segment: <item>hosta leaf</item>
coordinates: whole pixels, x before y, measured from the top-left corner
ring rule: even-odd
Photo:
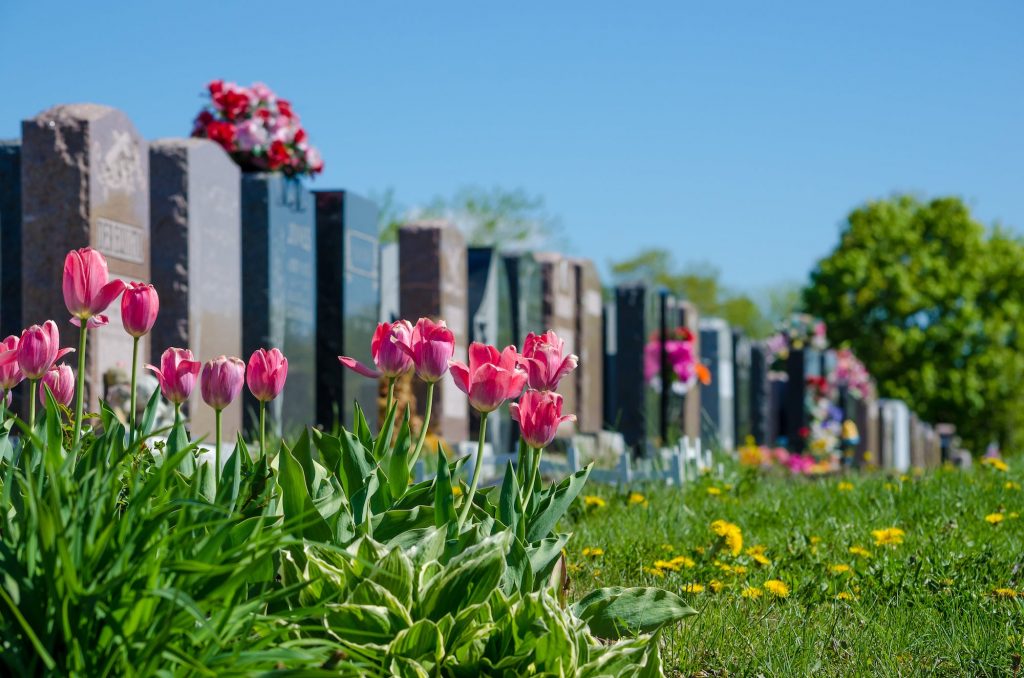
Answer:
[[[561,534],[554,537],[549,537],[526,547],[526,551],[529,557],[530,565],[536,581],[546,580],[550,574],[556,561],[561,555],[562,550],[569,538],[570,534]]]
[[[351,592],[346,602],[352,604],[386,607],[391,615],[392,628],[396,631],[413,623],[409,610],[388,589],[369,579],[363,579]]]
[[[412,602],[414,571],[412,563],[406,554],[399,548],[393,548],[377,565],[377,569],[369,571],[369,578],[382,586],[392,593],[405,607],[411,608]]]
[[[451,560],[437,576],[429,582],[419,598],[420,614],[430,619],[439,619],[445,614],[466,606],[485,601],[501,581],[505,568],[505,554],[510,540],[508,533],[499,533],[467,549]]]
[[[373,517],[373,534],[375,538],[383,542],[391,542],[398,539],[401,544],[404,536],[408,535],[411,531],[433,526],[435,515],[432,507],[418,506],[410,510],[391,510]],[[419,538],[415,534],[410,537],[415,539]]]
[[[617,639],[626,636],[655,631],[666,625],[696,614],[695,610],[687,605],[680,597],[668,591],[654,588],[632,588],[610,587],[593,591],[573,605],[573,610],[580,619],[586,621],[592,633],[602,638]]]
[[[516,478],[516,473],[510,461],[506,468],[504,479],[501,487],[498,508],[498,518],[514,532],[522,519],[520,488]]]
[[[527,531],[527,542],[535,542],[547,537],[583,488],[592,468],[591,464],[582,470],[566,478],[553,488],[545,499],[541,501],[535,513],[530,516]]]
[[[348,642],[386,644],[392,639],[395,633],[392,627],[392,616],[387,607],[375,605],[360,605],[348,603],[328,604],[325,618],[329,629],[338,638]]]
[[[388,656],[404,657],[415,660],[420,664],[428,668],[439,663],[444,654],[444,641],[437,625],[429,620],[421,619],[408,628],[400,631],[390,645],[388,652]]]

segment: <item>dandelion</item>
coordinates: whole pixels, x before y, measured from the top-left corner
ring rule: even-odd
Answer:
[[[891,545],[898,545],[902,544],[905,533],[902,529],[893,527],[871,531],[876,546]]]
[[[732,569],[733,572],[737,574],[746,574],[748,571],[748,567],[740,565],[735,565]]]
[[[855,545],[848,549],[849,553],[866,559],[871,557],[872,553],[863,547],[859,545]]]
[[[1016,590],[1009,588],[997,588],[992,592],[996,597],[1009,598],[1016,598],[1019,594]]]
[[[836,489],[841,492],[845,492],[852,491],[854,487],[852,483],[846,481],[838,483]]]
[[[713,564],[717,567],[724,572],[729,573],[733,571],[733,567],[730,565],[716,560]]]
[[[1004,520],[1004,515],[1000,513],[992,513],[985,516],[985,520],[989,523],[993,525],[997,525]]]
[[[603,508],[607,505],[606,501],[602,498],[597,496],[591,495],[586,495],[584,498],[585,507],[590,508]]]
[[[910,477],[906,474],[902,474],[898,477],[901,483],[905,483],[909,481]]]
[[[785,598],[789,596],[790,590],[787,584],[780,580],[769,580],[764,583],[764,589],[766,590],[775,597],[781,598]]]
[[[636,492],[631,492],[628,498],[628,503],[631,505],[641,504],[647,506],[647,501],[644,495]]]
[[[751,546],[745,550],[745,554],[749,556],[762,555],[766,554],[766,546],[760,544],[756,544]]]
[[[601,574],[601,570],[600,569],[596,569],[593,571],[593,575],[595,578],[599,578]]]
[[[695,565],[695,561],[689,557],[680,555],[672,558],[669,562],[670,562],[678,566],[689,568],[693,568]]]
[[[755,587],[746,587],[741,591],[741,596],[745,598],[755,599],[760,598],[763,594],[762,589]]]
[[[886,490],[891,491],[897,491],[898,487],[894,484],[890,482],[886,482],[883,486]]]
[[[852,567],[847,564],[835,564],[829,567],[830,571],[836,574],[843,574],[848,573],[852,571]]]
[[[717,535],[723,539],[725,543],[731,551],[733,556],[739,555],[742,550],[743,543],[742,532],[738,526],[723,520],[716,520],[711,524],[711,528]]]
[[[704,591],[704,586],[698,583],[688,583],[682,587],[682,591],[688,593],[700,593]]]
[[[722,494],[722,490],[719,488],[714,486],[706,487],[707,494],[714,496],[718,496]]]
[[[816,545],[820,543],[822,541],[821,537],[817,536],[812,536],[808,539],[812,545]]]
[[[1018,483],[1012,481],[1008,481],[1004,484],[1004,488],[1008,490],[1017,490],[1017,491],[1021,490],[1021,485]]]
[[[981,464],[1002,472],[1007,472],[1009,469],[1007,463],[1000,458],[996,457],[985,457],[981,460]]]
[[[680,565],[673,561],[659,560],[654,561],[654,568],[661,570],[670,570],[674,572],[678,572],[680,568]]]
[[[582,555],[586,557],[590,557],[594,558],[599,557],[604,555],[604,549],[597,547],[584,547],[582,551]]]
[[[716,579],[714,579],[709,582],[709,586],[713,593],[720,593],[725,588],[725,584],[721,581]]]
[[[656,568],[644,568],[644,571],[651,575],[661,578],[663,578],[665,575],[664,571]]]
[[[673,546],[669,544],[662,544],[660,547],[661,550],[665,552],[670,552],[674,550]]]
[[[854,599],[853,595],[849,592],[845,591],[842,591],[836,594],[835,599],[839,601],[850,601]]]

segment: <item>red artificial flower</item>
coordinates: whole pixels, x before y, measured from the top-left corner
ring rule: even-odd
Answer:
[[[299,144],[306,140],[307,135],[303,128],[299,127],[295,133],[293,140],[295,144]]]
[[[214,103],[222,112],[227,120],[236,120],[244,114],[250,105],[250,99],[248,95],[245,91],[238,89],[228,89],[212,95],[212,99]]]
[[[278,111],[280,115],[286,118],[290,118],[294,117],[290,102],[288,100],[279,98],[277,102]]]
[[[207,87],[209,92],[212,96],[220,93],[223,89],[223,80],[218,79],[210,82]]]
[[[804,426],[799,429],[798,434],[801,438],[807,438],[809,435],[810,431],[808,427]]]
[[[206,125],[205,132],[207,138],[218,143],[224,148],[229,151],[234,150],[232,149],[235,137],[235,127],[229,122],[211,121]]]
[[[269,168],[272,170],[277,169],[288,163],[290,154],[285,144],[279,140],[275,140],[270,146],[268,150],[268,156]]]

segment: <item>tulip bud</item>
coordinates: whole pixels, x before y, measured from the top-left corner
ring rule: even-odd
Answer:
[[[338,356],[341,364],[366,377],[377,378],[384,376],[391,378],[404,374],[413,368],[413,359],[407,352],[413,330],[411,324],[403,319],[393,323],[379,323],[371,342],[371,355],[377,370],[369,367],[350,357]]]
[[[101,314],[125,288],[125,283],[118,279],[108,282],[109,275],[106,261],[102,254],[91,248],[88,247],[71,251],[66,255],[63,273],[63,293],[66,306],[72,316],[71,323],[79,327],[82,320],[87,321],[87,327],[96,327],[107,324],[108,318]]]
[[[56,325],[53,320],[48,320],[42,326],[34,325],[23,331],[19,344],[17,358],[19,367],[26,378],[34,380],[39,379],[46,373],[56,360],[74,350],[70,348],[59,349],[59,333]]]
[[[278,348],[268,349],[259,349],[252,354],[247,365],[246,376],[246,381],[250,391],[255,398],[262,402],[268,402],[276,398],[282,391],[287,377],[288,361]]]
[[[240,358],[221,356],[204,364],[201,375],[201,391],[203,399],[209,406],[218,411],[222,410],[237,398],[241,391],[245,378],[246,365]]]
[[[159,297],[153,285],[140,282],[131,282],[123,294],[121,300],[121,315],[124,328],[129,335],[138,338],[148,334],[151,330],[157,317],[159,309]]]
[[[435,323],[428,318],[420,318],[413,329],[409,345],[395,343],[411,357],[415,366],[417,376],[425,382],[432,383],[440,380],[448,369],[449,363],[454,354],[455,346],[454,336],[443,320]]]
[[[189,397],[194,387],[201,365],[194,357],[190,350],[179,348],[168,348],[162,353],[160,368],[150,364],[145,365],[156,375],[159,382],[162,394],[167,400],[177,405],[184,403]]]
[[[563,400],[562,395],[549,391],[532,391],[525,392],[518,403],[513,403],[510,407],[511,418],[518,423],[524,441],[531,447],[537,449],[546,447],[554,438],[560,424],[567,421],[575,421],[575,415],[561,415]]]
[[[66,407],[70,407],[74,395],[75,383],[75,376],[71,366],[60,364],[51,367],[43,376],[41,380],[50,390],[56,402]],[[40,387],[38,395],[40,403],[46,407],[46,390]]]

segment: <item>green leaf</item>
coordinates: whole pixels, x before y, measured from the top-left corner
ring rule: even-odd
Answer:
[[[687,605],[679,596],[665,590],[654,588],[632,588],[610,587],[593,591],[572,606],[574,613],[587,624],[593,634],[602,638],[617,639],[626,636],[653,632],[667,625],[696,614],[695,610]]]
[[[140,427],[140,434],[139,439],[140,441],[153,434],[157,415],[160,405],[160,390],[155,388],[149,399],[142,415],[141,420],[138,424]]]
[[[282,508],[286,519],[293,529],[297,529],[300,536],[320,541],[330,541],[332,533],[326,522],[317,510],[307,490],[307,485],[301,463],[295,459],[292,451],[286,444],[282,444],[282,452],[279,456],[279,467],[278,483],[281,489]]]
[[[394,635],[390,612],[387,607],[343,603],[341,604],[328,604],[326,616],[327,623],[332,633],[348,642],[357,643],[374,643],[385,644],[391,641]]]
[[[388,459],[387,473],[390,484],[392,496],[396,498],[402,497],[409,488],[409,477],[408,458],[411,445],[410,426],[410,412],[407,408],[394,446]]]
[[[454,498],[448,464],[439,462],[437,475],[435,479],[435,527],[441,527],[457,519],[454,504]],[[445,459],[443,450],[439,443],[438,448],[438,460]]]
[[[390,448],[395,416],[397,409],[397,402],[393,402],[390,408],[386,413],[384,423],[372,449],[373,453],[373,458],[378,461],[382,460],[386,450]]]
[[[554,537],[549,537],[527,547],[526,548],[535,581],[546,580],[550,574],[555,563],[561,555],[562,551],[570,536],[569,534],[561,534]]]
[[[421,664],[439,664],[444,654],[444,641],[440,631],[435,623],[429,620],[421,619],[408,628],[399,632],[391,643],[388,650],[388,657],[403,657],[414,660]]]
[[[436,620],[463,607],[485,601],[502,580],[505,568],[505,556],[510,540],[510,533],[504,532],[487,538],[480,543],[470,547],[455,557],[427,584],[420,597],[420,614],[428,619]]]
[[[553,488],[539,505],[536,512],[530,516],[527,531],[527,542],[535,542],[548,536],[559,520],[564,514],[583,488],[594,464],[589,464],[586,468],[566,478]]]
[[[501,487],[498,508],[498,519],[515,532],[517,527],[522,520],[521,501],[520,491],[513,466],[510,461],[507,466],[503,482]]]
[[[375,464],[372,458],[368,447],[357,437],[343,428],[340,435],[341,448],[340,446],[341,460],[339,476],[347,497],[354,503],[353,499],[358,492],[363,489],[370,476],[374,474]]]

